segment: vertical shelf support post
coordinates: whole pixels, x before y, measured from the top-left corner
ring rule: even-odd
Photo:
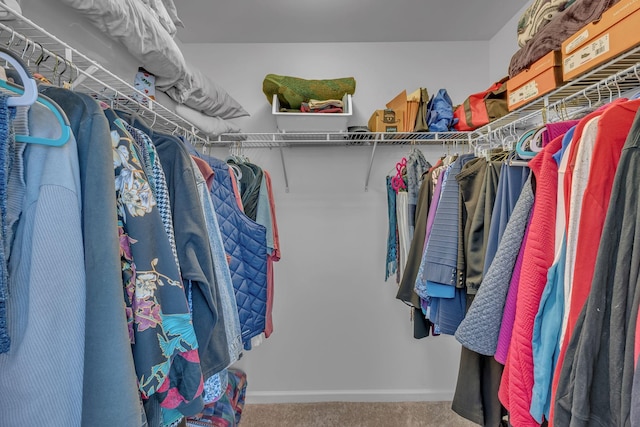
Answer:
[[[276,142],[279,148],[282,165],[285,184],[285,192],[289,194],[289,184],[284,155],[283,144],[281,143],[277,143],[276,140],[275,134],[274,133],[273,138],[273,140],[275,144]]]
[[[367,193],[369,184],[372,167],[373,163],[378,140],[379,136],[377,135],[375,136],[373,146],[369,165],[365,182],[365,193],[366,191]]]

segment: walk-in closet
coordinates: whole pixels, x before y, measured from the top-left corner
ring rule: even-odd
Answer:
[[[640,356],[638,272],[640,93],[640,7],[635,0],[538,0],[349,2],[117,0],[0,0],[0,379],[0,427],[159,427],[474,426],[501,427],[640,426]]]

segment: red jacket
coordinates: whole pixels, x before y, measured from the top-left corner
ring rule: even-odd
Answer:
[[[611,194],[615,174],[624,144],[640,105],[640,99],[612,104],[603,112],[598,124],[598,128],[588,183],[583,197],[581,215],[579,224],[573,280],[569,306],[564,308],[568,311],[568,321],[557,364],[552,385],[551,419],[553,420],[553,411],[556,391],[559,379],[560,369],[564,360],[566,350],[580,312],[586,301],[590,291],[598,249]]]

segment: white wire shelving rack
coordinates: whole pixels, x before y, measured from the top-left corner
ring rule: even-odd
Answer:
[[[396,133],[380,132],[275,132],[271,133],[249,133],[227,134],[220,135],[214,144],[230,144],[234,147],[245,148],[279,148],[287,192],[289,187],[286,171],[285,157],[283,151],[284,147],[352,146],[357,147],[371,147],[370,159],[365,180],[365,191],[368,191],[369,182],[377,147],[381,145],[393,145],[397,146],[437,144],[465,145],[470,144],[478,135],[474,132],[413,132],[409,133],[401,132]]]
[[[548,94],[531,102],[483,127],[476,130],[476,139],[472,142],[476,146],[485,142],[491,145],[492,141],[499,141],[509,134],[513,135],[524,129],[550,122],[564,120],[575,117],[622,96],[631,96],[640,89],[640,45],[623,54],[564,84]]]
[[[70,88],[87,93],[114,106],[137,113],[147,120],[154,128],[162,132],[188,136],[191,141],[199,145],[229,147],[236,149],[251,148],[279,148],[287,190],[289,186],[286,170],[283,148],[302,146],[350,146],[371,148],[371,157],[365,181],[367,191],[376,150],[379,145],[390,145],[394,146],[438,144],[448,145],[491,146],[503,140],[506,135],[516,135],[523,129],[576,116],[585,110],[594,108],[618,97],[626,95],[640,87],[640,46],[633,49],[586,73],[495,121],[472,132],[412,133],[311,132],[289,133],[280,132],[224,134],[214,138],[202,134],[197,127],[160,104],[140,93],[129,83],[86,55],[34,22],[19,14],[0,2],[0,6],[16,18],[10,21],[0,21],[0,45],[17,53],[29,64],[46,71],[55,85],[67,82]]]
[[[115,107],[139,114],[155,129],[162,132],[186,136],[193,142],[199,144],[211,144],[210,138],[201,133],[193,124],[177,115],[159,103],[138,91],[129,83],[86,55],[62,40],[44,28],[0,2],[0,8],[7,10],[15,19],[0,22],[0,45],[20,55],[34,72],[36,68],[55,85],[64,86],[90,95]]]
[[[370,147],[371,151],[370,159],[365,180],[365,191],[368,191],[369,182],[377,147],[381,144],[386,145],[415,145],[436,144],[465,145],[470,144],[476,135],[475,132],[427,132],[399,133],[365,132],[280,132],[276,133],[246,133],[221,135],[216,144],[230,144],[235,148],[279,148],[287,192],[289,187],[283,148],[304,146],[309,147],[343,146]]]
[[[216,143],[230,143],[242,146],[276,148],[302,145],[309,146],[346,145],[372,147],[371,157],[365,182],[365,192],[368,188],[376,147],[380,145],[437,144],[468,144],[472,149],[489,148],[502,144],[507,135],[516,136],[524,130],[550,122],[564,120],[575,117],[622,96],[629,96],[640,89],[640,46],[625,53],[562,85],[553,91],[472,132],[416,133],[346,133],[339,132],[313,133],[269,133],[225,134],[218,137]],[[284,156],[281,154],[284,168]]]

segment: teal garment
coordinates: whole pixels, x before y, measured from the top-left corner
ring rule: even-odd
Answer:
[[[566,234],[562,240],[559,259],[549,268],[547,283],[542,295],[539,310],[535,318],[532,341],[534,372],[534,382],[530,412],[532,416],[538,423],[542,423],[544,415],[547,420],[549,419],[551,392],[551,383],[555,370],[559,353],[561,329],[564,312],[564,281],[566,258]]]
[[[388,209],[388,231],[386,256],[385,281],[390,277],[397,272],[398,260],[398,252],[396,234],[397,227],[396,206],[396,194],[392,187],[391,183],[392,177],[387,175],[386,180],[387,197]]]

